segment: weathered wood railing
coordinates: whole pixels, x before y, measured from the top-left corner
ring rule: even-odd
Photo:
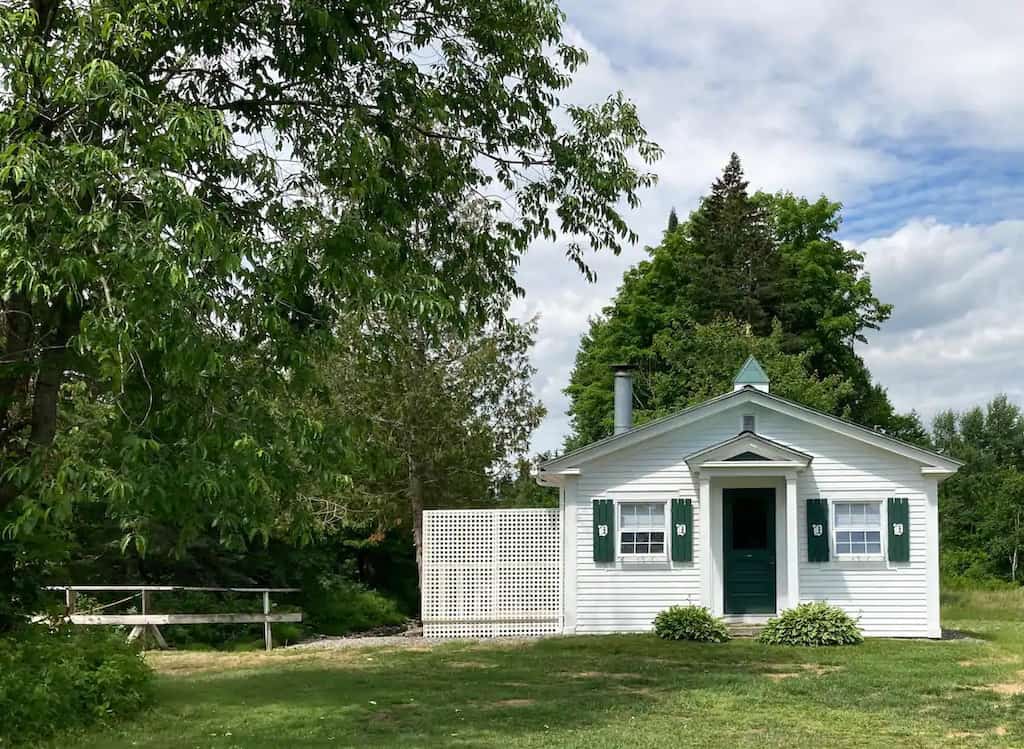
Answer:
[[[81,586],[47,586],[51,591],[65,591],[66,617],[74,624],[93,625],[129,625],[133,627],[128,636],[130,641],[147,634],[151,635],[160,648],[168,648],[167,643],[159,630],[158,625],[215,624],[240,624],[263,623],[266,650],[271,650],[273,645],[271,627],[273,623],[289,622],[296,623],[302,621],[302,612],[271,613],[270,594],[300,592],[297,588],[217,587],[164,586],[154,585],[126,585],[120,586],[86,585]],[[262,594],[263,613],[152,613],[151,608],[151,595],[155,592],[198,592],[245,593]],[[120,592],[132,594],[116,602],[99,606],[98,610],[125,603],[137,597],[141,599],[140,614],[78,612],[76,607],[78,594],[83,592]]]

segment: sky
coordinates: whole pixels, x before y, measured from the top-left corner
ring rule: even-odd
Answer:
[[[618,256],[590,255],[598,280],[589,284],[555,244],[537,244],[525,257],[518,277],[526,293],[512,311],[517,317],[541,316],[535,353],[535,390],[549,414],[533,437],[532,450],[558,450],[569,431],[565,394],[577,347],[590,319],[611,301],[626,269],[646,256],[644,247],[658,242],[672,206],[685,218],[735,150],[741,157],[752,189],[787,190],[813,199],[823,194],[845,205],[841,240],[863,252],[877,297],[896,306],[892,318],[859,349],[899,410],[917,409],[928,422],[939,409],[972,407],[1001,392],[1024,404],[1024,84],[1024,55],[1020,51],[1024,4],[1003,0],[962,2],[795,0],[760,5],[737,1],[563,0],[568,41],[588,51],[590,60],[564,98],[573,103],[594,103],[619,89],[634,102],[650,135],[666,152],[654,168],[660,183],[642,194],[642,207],[624,212],[641,241]]]

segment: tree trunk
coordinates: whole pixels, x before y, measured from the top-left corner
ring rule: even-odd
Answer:
[[[409,462],[409,482],[408,489],[410,505],[412,516],[412,526],[419,587],[422,592],[423,572],[423,483],[419,467],[415,460],[410,457]]]

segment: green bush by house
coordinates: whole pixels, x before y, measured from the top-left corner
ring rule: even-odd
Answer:
[[[105,627],[48,630],[44,627],[33,625],[18,628],[0,637],[0,746],[13,746],[34,743],[60,729],[79,728],[103,721],[133,715],[151,700],[151,672],[136,649],[125,643],[123,632]]]
[[[823,602],[804,603],[785,611],[780,615],[769,620],[759,637],[759,641],[766,644],[781,645],[812,646],[846,645],[862,643],[863,638],[855,621],[841,609]]]
[[[341,635],[401,624],[407,620],[407,616],[401,611],[394,600],[344,576],[325,574],[318,578],[315,585],[305,592],[306,621],[315,632],[328,635]]]
[[[703,642],[724,642],[731,639],[726,626],[722,620],[713,616],[706,608],[695,606],[674,606],[659,613],[654,620],[655,633],[663,639],[678,640],[687,640]]]

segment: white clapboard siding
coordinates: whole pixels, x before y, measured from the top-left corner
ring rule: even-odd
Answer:
[[[586,633],[649,630],[656,613],[673,604],[702,603],[701,563],[705,534],[700,525],[697,488],[684,461],[685,456],[738,434],[742,413],[756,413],[758,434],[813,456],[811,466],[799,475],[797,484],[800,563],[799,580],[801,601],[824,600],[841,607],[857,618],[866,636],[929,636],[928,585],[927,487],[917,462],[765,408],[743,405],[583,465],[575,490],[566,494],[576,502],[575,632]],[[592,498],[636,499],[690,497],[695,502],[693,563],[666,563],[653,566],[596,565],[592,558]],[[887,561],[808,563],[806,548],[806,498],[881,500],[884,506],[888,496],[909,498],[911,554],[909,563],[894,564]]]

